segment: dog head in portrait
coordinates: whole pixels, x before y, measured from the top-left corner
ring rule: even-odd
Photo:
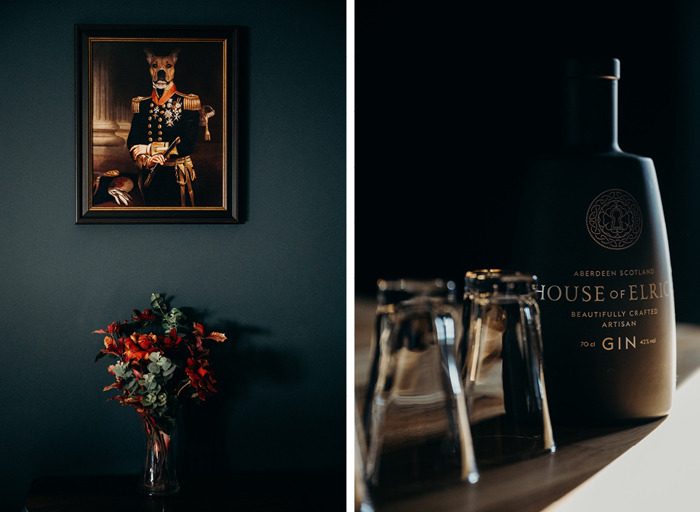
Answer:
[[[172,82],[174,78],[175,67],[180,49],[175,49],[167,56],[157,56],[149,49],[145,47],[144,51],[147,55],[147,59],[154,88],[163,90],[167,88]]]

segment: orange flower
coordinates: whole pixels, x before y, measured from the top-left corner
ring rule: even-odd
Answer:
[[[101,352],[104,354],[113,354],[117,356],[121,356],[123,349],[123,345],[121,342],[117,342],[110,336],[106,336],[104,339],[105,350],[104,348]]]
[[[155,346],[157,339],[156,335],[150,334],[146,335],[134,333],[130,338],[123,338],[125,346],[124,355],[124,360],[141,359],[148,359],[149,354],[158,350]]]
[[[142,349],[147,350],[151,348],[157,341],[157,336],[151,333],[147,335],[138,335],[138,339],[137,343]],[[132,339],[135,335],[132,335]]]
[[[101,350],[96,359],[97,360],[106,355],[111,354],[121,358],[124,347],[121,341],[122,340],[116,341],[116,336],[120,334],[125,323],[119,324],[115,322],[110,325],[106,331],[102,329],[101,330],[93,331],[93,333],[110,334],[104,338],[104,342],[105,348]]]

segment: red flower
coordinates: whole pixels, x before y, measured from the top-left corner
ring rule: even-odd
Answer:
[[[113,334],[117,334],[117,335],[121,334],[122,329],[124,325],[126,322],[119,324],[115,322],[113,322],[108,328],[108,333]]]
[[[176,329],[171,329],[169,336],[163,338],[163,343],[166,348],[172,348],[178,346],[182,340],[177,334]]]
[[[213,378],[207,361],[188,358],[187,362],[187,366],[185,370],[190,379],[190,382],[197,392],[200,399],[205,400],[206,397],[216,392],[216,390],[213,385],[216,382]]]
[[[108,326],[107,331],[103,330],[103,329],[95,331],[92,332],[94,333],[111,334],[117,334],[117,335],[121,334],[122,329],[126,322],[121,323],[121,324],[114,322]]]
[[[194,329],[193,333],[194,331],[195,336],[199,337],[203,337],[204,335],[204,330],[203,325],[196,322],[193,323]]]
[[[137,310],[133,310],[134,314],[132,316],[132,320],[136,322],[142,322],[151,321],[155,320],[155,315],[151,309],[145,309],[142,313]]]

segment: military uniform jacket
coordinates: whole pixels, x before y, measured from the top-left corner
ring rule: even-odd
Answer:
[[[178,92],[173,85],[165,91],[162,97],[158,98],[155,88],[151,97],[137,97],[132,100],[132,110],[134,114],[129,135],[127,141],[128,150],[138,144],[150,144],[154,142],[163,142],[170,143],[178,136],[182,139],[177,147],[177,158],[181,158],[189,155],[194,152],[199,123],[200,100],[198,96],[191,94],[185,94]]]

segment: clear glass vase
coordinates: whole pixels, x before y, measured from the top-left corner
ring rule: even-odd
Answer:
[[[142,474],[139,484],[139,490],[150,496],[164,496],[174,494],[180,490],[175,467],[175,454],[172,439],[174,427],[168,432],[161,430],[151,416],[144,414],[140,414],[147,442]]]

